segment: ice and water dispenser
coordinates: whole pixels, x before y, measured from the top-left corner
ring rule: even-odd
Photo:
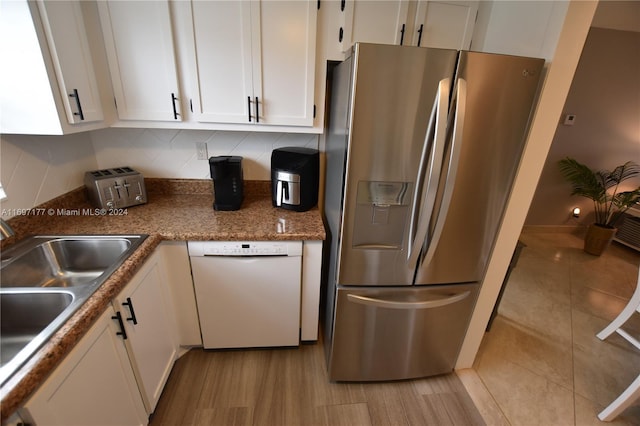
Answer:
[[[379,248],[402,249],[404,233],[409,216],[409,205],[411,197],[411,182],[359,181],[358,185],[352,242],[354,247],[369,248]]]

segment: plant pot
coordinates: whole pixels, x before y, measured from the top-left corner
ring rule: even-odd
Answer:
[[[616,228],[609,228],[594,224],[588,226],[584,244],[584,251],[593,255],[600,256],[609,245],[617,230]]]

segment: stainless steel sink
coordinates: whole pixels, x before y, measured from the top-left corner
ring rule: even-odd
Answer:
[[[0,318],[2,341],[0,348],[0,366],[3,366],[9,362],[26,346],[36,338],[39,334],[53,323],[58,317],[74,301],[74,294],[65,291],[49,292],[24,291],[12,293],[0,293]]]
[[[0,282],[2,287],[68,287],[88,284],[103,274],[118,261],[121,256],[131,247],[132,242],[129,238],[99,237],[70,237],[58,238],[37,237],[27,240],[24,245],[11,250],[17,250],[19,254],[3,253],[3,258],[7,258],[0,270]]]
[[[35,353],[139,246],[148,235],[83,235],[79,236],[36,236],[30,237],[2,252],[0,266],[0,383],[4,383],[15,371]]]

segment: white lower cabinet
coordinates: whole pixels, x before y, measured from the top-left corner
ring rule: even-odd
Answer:
[[[146,409],[149,414],[153,412],[175,360],[179,346],[176,335],[175,317],[165,276],[161,253],[157,250],[145,263],[119,295],[113,301],[113,309],[120,312],[126,336],[124,340]]]
[[[47,425],[83,426],[98,425],[147,425],[149,416],[154,410],[174,363],[179,348],[174,310],[170,299],[162,253],[158,249],[145,263],[99,319],[18,413],[27,421],[38,426]]]
[[[71,426],[76,425],[146,425],[148,418],[126,350],[119,335],[120,327],[112,318],[116,313],[110,306],[70,353],[20,411],[21,417],[30,424]]]

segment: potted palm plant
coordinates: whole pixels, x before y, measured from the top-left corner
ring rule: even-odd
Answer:
[[[621,218],[623,213],[640,201],[640,186],[632,190],[620,191],[620,184],[627,180],[640,175],[640,165],[630,161],[617,167],[612,171],[595,171],[572,158],[568,157],[559,161],[560,171],[572,186],[572,195],[579,195],[593,200],[595,216],[595,222],[587,227],[584,249],[588,254],[601,255],[611,241],[616,232],[616,224]]]

